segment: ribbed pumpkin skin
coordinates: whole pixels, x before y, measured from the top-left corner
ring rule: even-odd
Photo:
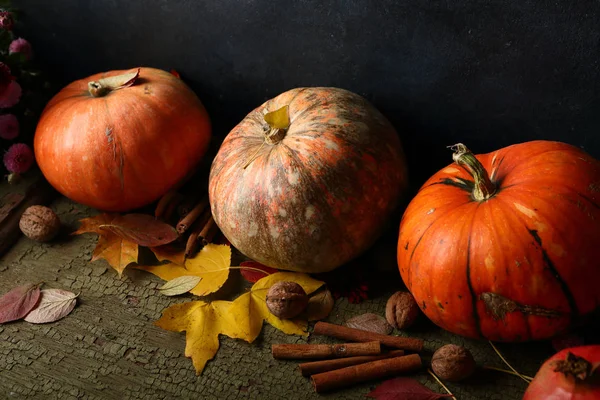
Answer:
[[[34,140],[34,149],[37,163],[49,183],[61,193],[76,202],[107,211],[126,211],[151,203],[193,170],[207,150],[211,135],[210,121],[205,109],[198,98],[185,83],[168,72],[151,68],[141,68],[138,80],[132,86],[114,91],[103,97],[93,98],[88,91],[88,82],[111,76],[124,74],[131,71],[113,71],[95,75],[71,83],[54,96],[44,109],[37,127]]]
[[[274,268],[307,272],[323,272],[332,270],[360,254],[374,242],[407,185],[407,175],[401,142],[391,124],[363,98],[346,90],[334,88],[298,88],[286,92],[268,101],[247,115],[226,137],[212,165],[209,182],[209,198],[215,221],[229,241],[246,256]],[[268,128],[263,116],[265,111],[271,112],[289,105],[290,127],[282,141],[273,145],[265,143],[264,133]]]
[[[479,203],[471,197],[469,187],[473,181],[472,176],[455,163],[438,172],[425,183],[406,209],[401,222],[398,243],[398,263],[402,278],[427,317],[442,328],[460,335],[497,341],[514,342],[549,338],[570,327],[599,307],[600,257],[600,163],[579,149],[563,143],[547,141],[533,141],[507,147],[492,153],[476,156],[499,189],[493,197]],[[500,302],[505,306],[494,308],[486,305],[490,299],[501,300],[496,294],[517,303]]]

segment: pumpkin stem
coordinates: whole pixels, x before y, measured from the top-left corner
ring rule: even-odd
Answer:
[[[265,141],[269,144],[276,144],[283,140],[290,125],[289,112],[289,106],[286,105],[274,111],[266,113],[264,116],[265,122],[267,122],[269,129],[265,134]]]
[[[462,143],[459,143],[449,147],[455,152],[452,157],[455,162],[466,170],[474,179],[474,186],[472,194],[473,198],[478,201],[483,201],[488,199],[494,195],[496,191],[496,185],[490,180],[489,175],[483,166],[471,151]]]
[[[106,95],[113,91],[133,85],[139,76],[140,69],[138,67],[136,71],[116,76],[112,76],[107,78],[103,78],[96,81],[88,82],[88,90],[91,96],[96,97],[101,97]]]

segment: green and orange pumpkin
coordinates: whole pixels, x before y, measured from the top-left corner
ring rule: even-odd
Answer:
[[[564,143],[548,141],[532,141],[510,146],[488,154],[475,156],[463,145],[454,146],[454,163],[438,172],[425,183],[405,211],[400,225],[397,256],[400,272],[403,280],[428,318],[444,329],[468,337],[511,342],[550,338],[574,326],[600,308],[600,297],[600,163],[580,149]]]
[[[79,203],[107,211],[127,211],[151,203],[192,172],[207,151],[211,135],[211,127],[208,114],[197,96],[182,80],[168,72],[151,68],[141,68],[130,71],[110,71],[72,82],[55,95],[46,106],[39,120],[34,139],[34,150],[37,163],[48,182],[63,195]]]
[[[398,135],[388,120],[362,97],[349,91],[336,88],[308,87],[290,90],[266,102],[248,114],[226,137],[211,167],[209,183],[209,197],[214,219],[227,239],[245,255],[268,266],[280,269],[308,272],[325,272],[338,267],[366,250],[376,239],[407,186],[407,174],[404,155]]]

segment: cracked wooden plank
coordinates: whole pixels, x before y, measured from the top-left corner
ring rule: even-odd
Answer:
[[[189,301],[193,296],[166,297],[158,294],[157,289],[162,283],[159,279],[142,271],[126,270],[121,279],[103,260],[89,263],[96,239],[95,235],[62,236],[52,243],[39,244],[23,238],[0,259],[0,293],[25,282],[44,280],[47,286],[81,292],[78,305],[68,317],[52,324],[38,325],[17,322],[0,326],[0,398],[123,399],[321,399],[314,392],[309,380],[300,375],[296,363],[272,360],[271,343],[335,343],[332,339],[317,336],[307,339],[285,335],[267,325],[254,344],[221,336],[221,348],[200,377],[196,376],[190,359],[184,356],[185,334],[161,330],[152,324],[165,308],[173,304]],[[526,384],[513,376],[496,373],[481,373],[472,383],[448,384],[459,400],[520,400]],[[423,323],[410,334],[426,339],[426,352],[430,353],[443,344],[454,343],[468,346],[478,362],[501,367],[500,361],[487,343],[460,338],[427,323]],[[551,353],[548,344],[499,345],[505,356],[523,373],[532,375],[540,363]],[[367,312],[384,314],[385,303],[397,286],[362,304],[351,304],[339,299],[328,321],[341,324],[351,317]],[[79,219],[96,214],[91,210],[61,198],[51,204],[67,227],[75,228]],[[333,393],[336,399],[362,399],[378,382],[371,382]],[[433,390],[442,391],[424,372],[414,376]]]

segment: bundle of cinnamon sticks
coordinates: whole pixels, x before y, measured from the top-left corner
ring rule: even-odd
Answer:
[[[208,196],[205,195],[199,198],[189,198],[175,191],[172,191],[165,194],[159,201],[155,209],[155,217],[166,222],[175,222],[175,228],[180,236],[180,240],[185,241],[185,258],[193,257],[200,249],[214,240],[219,233],[219,229],[212,216]]]
[[[418,353],[423,349],[423,339],[385,335],[324,322],[317,322],[314,328],[314,334],[350,341],[350,343],[336,344],[272,344],[272,354],[275,359],[315,359],[298,365],[302,375],[310,378],[316,392],[320,393],[346,387],[354,384],[415,371],[422,367],[422,360]],[[383,351],[382,345],[391,349],[387,351]]]

